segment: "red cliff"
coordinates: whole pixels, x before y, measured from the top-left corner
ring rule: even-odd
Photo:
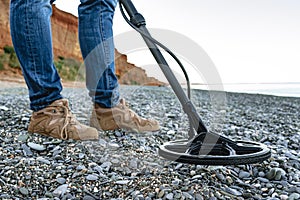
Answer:
[[[53,13],[51,19],[52,30],[53,40],[53,51],[56,58],[58,57],[71,58],[82,61],[82,59],[78,41],[78,24],[77,17],[73,15],[60,10],[53,5]],[[146,72],[142,68],[138,67],[133,64],[127,62],[127,56],[118,52],[119,51],[115,50],[116,58],[116,73],[119,78],[119,82],[122,84],[154,85],[163,85],[165,84],[154,78],[147,76]],[[12,43],[10,35],[9,20],[9,0],[0,0],[0,53],[2,53],[4,46],[12,46]]]

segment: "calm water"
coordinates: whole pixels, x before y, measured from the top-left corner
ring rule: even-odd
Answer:
[[[249,93],[258,94],[263,94],[280,96],[299,97],[300,97],[300,83],[262,83],[264,84],[259,83],[255,84],[251,83],[247,84],[223,84],[224,90],[224,91],[233,92]],[[209,87],[206,85],[192,85],[191,87],[194,89],[202,89],[207,90]]]

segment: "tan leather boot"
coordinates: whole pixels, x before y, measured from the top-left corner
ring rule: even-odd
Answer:
[[[91,126],[96,128],[99,130],[109,130],[124,129],[133,131],[137,132],[156,131],[160,130],[159,123],[155,120],[149,119],[145,119],[139,116],[133,111],[126,106],[124,99],[120,99],[120,104],[112,108],[103,108],[96,104],[93,110],[90,123]]]
[[[89,127],[78,122],[72,114],[69,108],[68,104],[68,100],[64,99],[60,99],[55,101],[51,104],[45,108],[32,114],[28,130],[31,133],[37,133],[43,135],[61,139],[66,140],[70,139],[79,140],[94,140],[98,139],[98,132],[95,128]]]

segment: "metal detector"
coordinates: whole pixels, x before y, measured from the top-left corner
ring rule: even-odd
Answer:
[[[119,0],[120,9],[124,18],[131,27],[140,33],[148,47],[161,69],[182,106],[184,111],[188,117],[190,126],[188,139],[169,142],[165,143],[159,147],[158,154],[162,157],[177,162],[204,165],[233,165],[257,163],[270,158],[271,154],[270,150],[264,145],[260,143],[247,141],[234,141],[226,137],[210,131],[206,127],[200,117],[190,99],[190,85],[188,75],[180,61],[169,49],[151,37],[149,32],[146,27],[146,23],[144,18],[136,9],[131,0]],[[159,49],[158,46],[159,46],[166,51],[175,59],[182,69],[187,81],[187,96]],[[127,14],[125,14],[124,9],[126,10]],[[214,141],[211,143],[206,141]]]

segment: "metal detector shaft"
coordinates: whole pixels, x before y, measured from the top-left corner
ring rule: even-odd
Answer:
[[[178,98],[185,112],[188,116],[191,124],[193,128],[197,131],[197,133],[203,132],[207,132],[207,129],[201,119],[196,110],[196,109],[182,88],[174,74],[170,68],[167,62],[160,51],[155,43],[149,39],[151,36],[146,26],[145,20],[143,16],[137,11],[131,0],[120,0],[119,2],[123,5],[128,14],[130,18],[131,23],[133,23],[139,30],[142,34],[141,35],[162,71],[167,79],[175,94]]]

